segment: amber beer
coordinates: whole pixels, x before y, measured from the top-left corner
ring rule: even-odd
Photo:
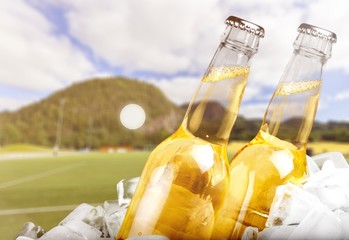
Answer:
[[[233,158],[230,165],[230,183],[229,192],[224,203],[222,211],[215,224],[212,239],[241,239],[246,227],[251,226],[256,227],[262,230],[265,226],[270,208],[277,186],[290,182],[300,185],[307,176],[306,146],[316,113],[322,83],[321,78],[323,65],[331,55],[331,48],[336,39],[336,34],[308,24],[302,24],[299,28],[299,34],[294,44],[294,53],[278,85],[270,102],[260,129],[256,137],[240,150]]]
[[[229,17],[226,22],[227,27],[220,44],[188,108],[187,112],[181,125],[177,131],[157,146],[155,150],[150,154],[141,176],[139,183],[120,230],[116,239],[124,239],[135,236],[162,235],[172,239],[210,239],[214,226],[215,220],[219,213],[229,188],[229,165],[226,152],[227,142],[236,117],[249,73],[251,58],[257,51],[260,37],[264,36],[264,29],[248,21],[235,17]],[[210,113],[215,110],[214,116]],[[218,107],[222,111],[216,111]]]

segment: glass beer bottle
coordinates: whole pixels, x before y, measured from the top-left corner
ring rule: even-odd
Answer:
[[[230,164],[230,187],[220,215],[217,220],[212,239],[240,239],[246,227],[251,225],[260,229],[265,228],[265,224],[277,186],[289,182],[299,185],[307,175],[306,146],[316,113],[322,82],[321,78],[323,66],[331,55],[332,45],[336,40],[336,34],[308,24],[301,24],[298,29],[299,34],[294,43],[294,52],[275,91],[267,109],[259,131],[255,138],[240,150],[233,158]]]
[[[156,235],[163,235],[171,239],[209,239],[213,230],[214,220],[221,207],[229,187],[229,165],[226,152],[227,141],[236,118],[249,72],[250,60],[257,51],[260,38],[264,36],[264,29],[259,26],[245,20],[231,16],[226,21],[227,26],[217,50],[203,77],[201,82],[188,108],[182,124],[177,131],[157,146],[150,155],[143,170],[140,180],[116,239],[124,239],[135,236]]]

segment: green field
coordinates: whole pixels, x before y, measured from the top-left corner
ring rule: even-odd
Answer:
[[[101,204],[106,200],[117,199],[115,184],[122,179],[139,176],[149,152],[113,153],[69,153],[53,156],[47,151],[35,152],[33,157],[33,150],[28,150],[27,155],[19,156],[20,159],[5,160],[5,155],[14,153],[9,148],[7,152],[0,152],[0,240],[12,240],[25,222],[31,221],[48,230],[59,223],[74,207],[81,203]],[[310,144],[316,154],[325,151],[340,151],[348,156],[349,152],[348,144],[326,143],[322,142]],[[233,153],[243,146],[244,142],[235,142],[229,145],[229,160],[233,155]],[[21,147],[21,152],[25,151]]]
[[[78,153],[53,157],[42,157],[5,161],[0,159],[0,240],[13,240],[16,234],[25,222],[31,221],[39,225],[48,230],[59,223],[75,206],[81,203],[101,204],[106,200],[117,199],[115,184],[123,178],[130,178],[139,176],[149,152],[134,152],[132,153],[115,153],[111,154],[107,153]]]

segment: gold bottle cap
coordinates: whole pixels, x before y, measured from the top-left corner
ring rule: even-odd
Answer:
[[[337,38],[336,34],[330,31],[305,23],[302,23],[298,28],[298,32],[313,36],[330,41],[332,43],[336,43],[337,39]]]
[[[233,16],[229,16],[226,20],[225,22],[226,24],[240,29],[248,32],[262,38],[264,37],[264,32],[265,34],[264,28],[258,25],[243,19]]]

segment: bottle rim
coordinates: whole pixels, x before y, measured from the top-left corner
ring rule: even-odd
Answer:
[[[263,38],[265,34],[265,32],[264,28],[256,24],[246,20],[240,18],[235,16],[229,16],[226,20],[225,22],[226,24],[250,33],[255,35],[261,38]]]
[[[330,31],[313,25],[305,23],[302,23],[298,28],[298,32],[302,33],[316,37],[330,41],[332,43],[336,43],[337,39],[337,38],[336,34]]]

